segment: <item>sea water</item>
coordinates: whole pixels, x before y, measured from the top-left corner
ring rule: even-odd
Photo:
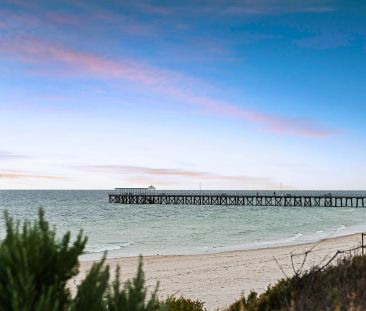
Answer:
[[[89,238],[82,260],[99,259],[108,250],[108,257],[147,255],[199,254],[244,249],[251,249],[303,243],[357,232],[366,231],[366,208],[346,207],[279,207],[241,206],[205,206],[183,205],[125,205],[108,203],[108,191],[71,191],[1,190],[0,195],[0,211],[7,210],[11,216],[18,220],[35,220],[41,207],[45,210],[47,220],[55,226],[59,235],[70,230],[74,238],[81,229]],[[4,238],[5,233],[4,218],[0,217],[0,239]],[[349,192],[350,195],[366,195],[366,192]],[[307,192],[302,194],[316,194]]]

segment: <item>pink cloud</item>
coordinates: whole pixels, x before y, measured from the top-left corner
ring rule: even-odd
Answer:
[[[131,178],[127,178],[126,180],[128,184],[145,185],[159,185],[160,187],[163,186],[170,186],[168,187],[174,186],[183,182],[184,181],[176,180],[172,181],[170,180],[166,180],[158,179],[154,177],[129,177]]]
[[[333,135],[338,133],[338,131],[331,129],[325,127],[310,119],[304,118],[289,118],[271,115],[254,111],[248,111],[241,109],[235,113],[244,118],[263,125],[264,130],[275,133],[295,135],[311,137],[323,137]],[[227,107],[227,113],[231,113],[232,107]]]
[[[175,90],[174,95],[184,98],[188,101],[194,102],[200,105],[210,112],[213,112],[217,114],[253,122],[261,127],[264,131],[269,132],[297,136],[312,137],[316,138],[334,135],[339,133],[339,131],[328,128],[310,119],[297,117],[295,118],[272,115],[253,110],[246,109],[241,107],[235,106],[231,104],[206,97],[196,96]]]
[[[155,168],[140,166],[118,165],[93,165],[89,166],[79,166],[78,168],[84,171],[98,173],[122,175],[126,176],[130,180],[134,180],[139,182],[144,181],[150,181],[155,178],[159,178],[158,180],[164,183],[174,182],[168,178],[207,180],[216,180],[236,182],[250,184],[259,184],[274,185],[270,179],[239,175],[225,175],[199,171],[173,168]]]
[[[169,15],[171,15],[176,12],[175,11],[172,7],[162,6],[155,4],[152,5],[147,2],[143,1],[135,1],[135,5],[145,13],[150,14]]]
[[[135,1],[135,5],[146,13],[149,14],[169,15],[186,14],[205,15],[209,14],[224,15],[237,15],[241,16],[262,15],[272,15],[296,13],[302,12],[317,13],[331,12],[337,9],[333,0],[275,0],[238,0],[212,0],[210,1],[202,1],[198,3],[194,2],[187,2],[180,5],[168,6],[155,6],[144,4],[140,1]]]
[[[23,33],[30,29],[36,28],[42,24],[39,19],[33,15],[25,12],[15,12],[10,10],[2,9],[0,11],[0,29],[13,32],[18,31],[19,33]]]
[[[222,14],[237,15],[265,15],[284,14],[304,12],[315,13],[319,13],[330,12],[336,10],[333,0],[295,0],[291,1],[285,0],[278,0],[274,1],[270,0],[258,0],[254,1],[250,0],[243,0],[239,1],[231,1],[227,2],[227,8],[220,11]]]
[[[208,112],[223,116],[235,118],[257,124],[265,131],[282,134],[310,137],[324,137],[338,133],[307,118],[277,116],[243,108],[224,101],[220,101],[208,96],[196,95],[196,90],[202,87],[203,83],[196,79],[171,71],[158,68],[127,59],[113,59],[86,52],[77,51],[59,44],[55,44],[33,38],[26,37],[15,40],[11,39],[0,39],[0,53],[6,54],[10,57],[17,58],[34,66],[36,70],[44,70],[43,65],[55,64],[57,68],[62,68],[64,74],[93,76],[99,78],[109,78],[129,81],[150,87],[154,90],[166,95],[172,96],[182,102],[195,105]],[[53,65],[51,74],[57,73]]]
[[[46,19],[50,22],[57,24],[68,25],[82,27],[85,25],[85,19],[80,16],[75,15],[67,13],[59,12],[47,12],[46,15]]]
[[[154,24],[141,22],[127,15],[119,14],[97,7],[93,7],[90,3],[86,4],[73,2],[72,5],[77,8],[75,13],[58,10],[56,11],[35,3],[19,1],[15,2],[13,0],[12,5],[16,5],[17,9],[0,9],[0,29],[12,32],[12,36],[14,33],[23,34],[29,34],[40,31],[46,33],[49,31],[62,30],[60,26],[69,26],[78,29],[88,29],[92,31],[98,32],[101,27],[108,29],[112,29],[128,36],[151,36],[156,34],[158,26]]]
[[[69,71],[75,74],[88,75],[93,75],[101,77],[121,78],[150,85],[154,84],[157,85],[168,81],[169,77],[161,70],[156,68],[145,66],[129,60],[111,60],[89,53],[76,51],[57,44],[54,44],[32,38],[18,38],[18,40],[0,40],[0,52],[6,53],[10,56],[19,58],[24,61],[34,64],[55,63],[66,65]]]
[[[40,175],[28,173],[27,172],[11,171],[0,171],[0,179],[40,179],[53,180],[57,180],[64,179],[63,177],[55,176]]]

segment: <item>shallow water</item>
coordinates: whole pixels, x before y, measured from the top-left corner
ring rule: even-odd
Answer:
[[[0,210],[6,210],[17,219],[36,219],[40,207],[45,208],[48,221],[57,227],[59,234],[69,230],[75,235],[81,228],[89,238],[86,253],[82,259],[90,259],[99,258],[106,249],[109,257],[142,255],[189,254],[217,252],[231,250],[257,248],[302,243],[366,230],[366,208],[294,207],[218,206],[151,205],[124,205],[108,203],[108,191],[15,191],[2,190],[0,194]],[[0,224],[0,238],[4,236],[4,223],[1,217]]]

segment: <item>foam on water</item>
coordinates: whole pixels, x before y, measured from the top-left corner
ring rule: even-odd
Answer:
[[[86,246],[85,253],[90,254],[95,253],[99,253],[103,252],[108,251],[118,250],[124,247],[127,247],[133,245],[133,243],[131,242],[114,242],[116,243],[100,244],[102,243],[96,244],[89,244]]]
[[[49,222],[55,225],[60,233],[70,230],[74,237],[81,228],[89,238],[85,254],[81,258],[87,260],[101,257],[104,251],[108,251],[108,257],[146,255],[195,254],[244,249],[262,248],[310,242],[366,230],[366,208],[286,207],[227,206],[143,205],[108,204],[108,191],[0,191],[0,210],[7,209],[16,219],[33,219],[37,217],[39,207],[44,207]],[[0,238],[5,235],[3,218],[0,218]]]

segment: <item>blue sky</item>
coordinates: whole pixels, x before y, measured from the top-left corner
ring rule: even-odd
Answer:
[[[106,189],[121,186],[146,186],[153,184],[159,188],[195,188],[279,189],[281,183],[287,189],[366,189],[365,151],[366,77],[366,3],[362,1],[310,0],[174,1],[164,2],[142,1],[60,1],[56,4],[44,1],[0,0],[0,188],[69,189]]]

